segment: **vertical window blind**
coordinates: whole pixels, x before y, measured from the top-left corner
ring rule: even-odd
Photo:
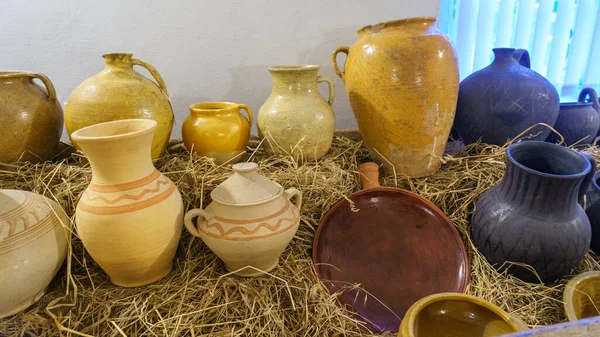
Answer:
[[[454,44],[457,52],[461,80],[476,71],[489,65],[493,58],[492,48],[501,47],[509,47],[527,49],[531,57],[531,68],[545,77],[555,86],[561,97],[561,101],[574,101],[583,87],[591,87],[599,91],[600,85],[600,0],[441,0],[440,18],[439,23],[440,29],[450,37]]]

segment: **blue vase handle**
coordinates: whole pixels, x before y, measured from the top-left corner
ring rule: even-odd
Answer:
[[[584,88],[581,92],[578,98],[578,102],[585,102],[588,95],[590,98],[590,100],[593,106],[596,111],[600,112],[600,102],[599,102],[597,94],[593,88]]]
[[[513,58],[521,65],[528,68],[531,68],[530,61],[530,57],[528,51],[524,49],[516,49],[513,54]]]
[[[581,153],[589,162],[591,165],[591,169],[589,173],[587,174],[582,183],[579,190],[578,199],[580,204],[583,205],[583,199],[589,187],[589,186],[593,179],[596,171],[596,163],[595,159],[592,155],[585,153]]]

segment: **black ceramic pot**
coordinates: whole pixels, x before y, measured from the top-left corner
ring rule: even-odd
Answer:
[[[508,140],[514,138],[537,123],[545,123],[553,127],[559,114],[559,96],[553,85],[542,76],[530,69],[529,53],[525,50],[517,50],[510,48],[497,48],[493,50],[495,58],[491,65],[472,74],[463,80],[460,84],[456,115],[454,126],[465,144],[473,143],[481,139],[483,143],[502,145]],[[528,139],[544,141],[550,133],[550,129],[539,126],[530,130],[526,135],[536,135]]]
[[[596,172],[593,180],[588,187],[586,195],[585,210],[590,222],[591,226],[592,236],[591,241],[590,248],[596,255],[600,255],[600,185],[599,187],[600,179],[600,172]]]
[[[585,193],[595,171],[595,162],[591,156],[585,156],[563,146],[539,141],[527,141],[508,146],[505,174],[500,183],[483,193],[477,203],[472,219],[472,234],[475,245],[491,264],[498,268],[509,267],[508,271],[520,279],[530,282],[538,282],[537,276],[522,266],[503,264],[508,261],[532,266],[543,282],[550,282],[570,273],[573,267],[581,260],[589,246],[591,233],[589,220],[578,201]]]
[[[559,115],[554,127],[563,137],[565,145],[570,146],[575,144],[580,145],[587,145],[593,142],[600,128],[600,116],[596,92],[591,88],[585,88],[581,92],[577,103],[561,103]],[[555,143],[559,141],[560,137],[552,132],[546,141]],[[589,95],[593,102],[586,103],[585,99]]]

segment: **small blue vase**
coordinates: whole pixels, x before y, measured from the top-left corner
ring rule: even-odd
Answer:
[[[597,96],[595,92],[592,88],[584,88],[579,96],[578,102],[574,103],[561,103],[559,115],[554,127],[563,137],[565,145],[570,146],[575,144],[580,145],[588,145],[593,142],[600,128],[600,116],[597,105]],[[561,140],[557,134],[553,133],[548,137],[547,141],[555,143]],[[589,95],[593,102],[586,103],[585,99]]]
[[[498,268],[508,268],[508,272],[525,281],[538,283],[538,278],[522,264],[532,266],[542,282],[551,282],[569,274],[584,255],[590,245],[591,231],[587,215],[579,204],[586,192],[588,186],[594,175],[596,165],[593,157],[578,153],[564,146],[538,141],[527,141],[510,145],[507,149],[507,156],[505,173],[500,183],[483,193],[479,199],[472,217],[472,237],[477,248],[491,264]],[[504,264],[506,262],[514,262],[520,265]]]
[[[460,83],[458,101],[454,127],[465,144],[475,143],[479,140],[487,144],[503,145],[537,123],[544,123],[554,127],[559,113],[559,98],[558,93],[552,84],[542,76],[530,69],[529,53],[525,50],[516,50],[512,48],[497,48],[493,50],[495,57],[491,65],[470,75]],[[542,126],[538,126],[529,130],[524,136],[532,135],[528,140],[537,140],[544,141],[552,130]]]

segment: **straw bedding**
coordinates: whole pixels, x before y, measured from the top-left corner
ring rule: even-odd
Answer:
[[[242,278],[228,274],[220,260],[197,238],[184,231],[177,254],[174,269],[166,278],[146,287],[122,288],[114,286],[86,252],[73,230],[70,245],[70,255],[41,301],[24,312],[0,321],[0,336],[180,336],[370,336],[364,325],[335,303],[335,294],[330,295],[316,277],[310,257],[313,237],[321,217],[334,202],[360,188],[355,164],[369,160],[367,152],[360,142],[343,137],[336,137],[331,151],[319,162],[299,165],[288,157],[267,157],[257,141],[252,142],[246,158],[259,163],[261,173],[287,187],[296,187],[303,192],[302,220],[298,233],[281,257],[279,267],[267,275],[251,278]],[[402,187],[429,198],[447,214],[460,232],[468,252],[471,265],[471,280],[467,293],[481,297],[520,317],[531,327],[551,324],[565,321],[561,301],[562,291],[568,278],[551,285],[529,284],[496,272],[476,250],[470,238],[469,219],[476,200],[481,193],[499,181],[504,171],[504,147],[477,144],[445,157],[443,169],[434,177],[410,179],[398,175],[381,178],[382,185]],[[80,194],[89,182],[92,172],[82,153],[65,153],[62,159],[35,165],[0,165],[0,188],[29,190],[43,194],[57,201],[72,215]],[[177,140],[170,144],[167,155],[155,162],[156,167],[176,183],[181,192],[186,209],[206,206],[210,201],[209,192],[231,174],[231,169],[214,165],[211,161],[189,154]],[[587,255],[573,273],[600,268],[593,256]],[[594,148],[585,149],[600,159],[600,153]]]

